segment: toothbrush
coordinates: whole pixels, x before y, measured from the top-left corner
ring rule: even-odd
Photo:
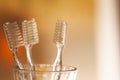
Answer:
[[[32,48],[32,46],[39,43],[39,40],[37,26],[35,20],[36,19],[32,19],[32,20],[27,21],[29,20],[24,20],[22,23],[23,39],[25,48],[26,48],[26,52],[27,60],[28,68],[31,69],[33,68],[33,63],[31,59],[32,50],[31,52]]]
[[[21,63],[18,58],[18,54],[17,56],[18,52],[18,47],[22,46],[23,44],[23,40],[21,34],[20,28],[18,26],[16,22],[11,23],[9,22],[5,22],[7,23],[3,24],[3,28],[5,33],[9,48],[13,55],[14,60],[17,68],[22,69],[23,69],[23,67]]]
[[[58,20],[56,24],[56,26],[54,36],[54,43],[56,44],[57,50],[57,55],[55,60],[53,64],[54,69],[53,67],[54,72],[55,71],[59,71],[62,70],[62,55],[65,43],[66,34],[67,26],[66,22],[61,20]]]

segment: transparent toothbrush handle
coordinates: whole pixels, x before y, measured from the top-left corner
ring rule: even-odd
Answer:
[[[32,46],[30,45],[25,45],[26,51],[26,55],[27,59],[28,69],[30,69],[31,70],[33,66],[33,63],[31,57],[32,51],[31,53]]]
[[[16,67],[20,69],[23,69],[23,67],[18,57],[17,56],[18,52],[16,48],[13,52],[12,50],[13,57],[15,62]]]

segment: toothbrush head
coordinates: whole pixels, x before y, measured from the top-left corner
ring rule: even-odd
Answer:
[[[39,43],[39,39],[37,27],[36,23],[34,19],[31,20],[27,21],[28,20],[24,20],[22,23],[23,35],[24,43],[25,45],[29,44],[33,44],[31,45]]]
[[[66,32],[67,26],[66,22],[61,20],[58,20],[56,24],[56,26],[54,36],[54,43],[61,45],[65,45]]]
[[[23,40],[21,32],[19,27],[18,26],[17,22],[9,23],[11,22],[6,22],[3,26],[4,31],[7,39],[8,45],[11,50],[18,47],[23,45]]]

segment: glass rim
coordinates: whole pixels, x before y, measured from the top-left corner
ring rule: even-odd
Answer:
[[[53,72],[56,73],[56,72],[61,72],[62,73],[62,72],[74,72],[77,71],[77,68],[73,66],[70,66],[70,65],[63,65],[63,68],[65,67],[65,68],[70,68],[70,69],[64,69],[59,71],[57,70],[57,71],[54,71],[54,70],[45,70],[45,71],[42,71],[42,70],[29,70],[29,69],[19,69],[20,68],[14,67],[14,69],[13,69],[14,71],[20,71],[20,72],[31,72],[32,73],[50,72],[50,73]],[[45,66],[46,68],[49,66],[50,67],[50,66],[53,67],[53,65],[52,64],[36,64],[34,65],[35,66],[35,65]],[[47,67],[46,66],[47,66]]]

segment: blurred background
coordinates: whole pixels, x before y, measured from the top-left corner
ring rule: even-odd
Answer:
[[[26,19],[28,20],[32,18],[35,18],[38,28],[40,40],[40,43],[34,46],[33,47],[32,57],[35,64],[44,64],[42,63],[52,64],[55,58],[56,54],[56,47],[54,43],[53,42],[53,38],[54,30],[56,22],[58,19],[65,20],[68,24],[67,34],[67,38],[64,52],[63,57],[63,64],[66,65],[70,65],[75,66],[79,69],[78,73],[77,80],[119,80],[119,55],[120,45],[119,41],[120,27],[120,1],[118,0],[0,0],[0,79],[3,80],[13,80],[13,70],[14,64],[13,57],[8,47],[4,32],[2,26],[5,22],[10,22],[17,21],[21,26],[21,21],[25,20]],[[26,62],[25,50],[24,47],[20,47],[19,50],[19,56],[23,64],[27,63]]]

